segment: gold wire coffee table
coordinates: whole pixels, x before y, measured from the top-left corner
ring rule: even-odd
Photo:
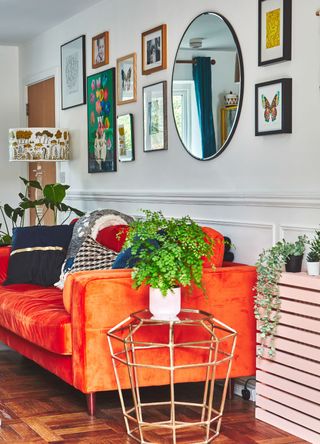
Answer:
[[[196,444],[208,444],[219,435],[229,379],[236,343],[237,332],[212,316],[211,314],[199,310],[183,309],[175,320],[168,321],[153,319],[152,315],[147,309],[132,314],[109,331],[107,335],[125,423],[128,435],[142,444],[169,442],[170,436],[173,444],[181,441]],[[199,403],[177,398],[175,381],[183,381],[183,372],[189,373],[185,380],[190,380],[190,371],[194,381],[204,381],[204,389]],[[154,386],[168,384],[168,393],[167,400],[159,402],[152,402],[143,399],[142,386],[150,385]],[[223,366],[224,375],[219,374],[219,379],[224,378],[221,398],[216,397],[214,392],[217,366]],[[131,399],[127,399],[129,394],[123,391],[123,385],[131,387]],[[195,417],[190,421],[190,412]],[[150,413],[156,408],[156,415]],[[163,396],[167,388],[163,386]]]

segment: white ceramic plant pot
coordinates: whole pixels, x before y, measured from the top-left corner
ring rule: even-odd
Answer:
[[[154,319],[161,320],[173,320],[177,319],[177,315],[181,309],[181,288],[178,287],[173,289],[172,291],[168,291],[167,295],[163,296],[160,290],[154,288],[150,288],[149,293],[149,309],[152,314]]]
[[[319,275],[320,273],[320,262],[307,262],[307,267],[308,275],[315,276]]]

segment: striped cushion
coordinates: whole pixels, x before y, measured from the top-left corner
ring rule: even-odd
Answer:
[[[93,270],[110,269],[117,256],[117,253],[103,246],[94,240],[91,236],[87,236],[85,240],[79,250],[76,256],[72,267],[70,273],[87,270]]]

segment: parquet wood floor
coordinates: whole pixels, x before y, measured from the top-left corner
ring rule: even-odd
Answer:
[[[11,351],[0,351],[0,416],[2,423],[0,430],[0,442],[17,443],[81,443],[104,444],[132,444],[136,442],[126,435],[117,392],[102,393],[97,395],[97,414],[95,418],[91,418],[86,414],[85,398],[82,394],[30,361]],[[221,435],[215,440],[215,444],[296,444],[305,442],[254,419],[254,404],[236,397],[233,401],[227,401],[224,418],[222,424]],[[147,389],[145,396],[151,399],[160,399],[164,389]],[[187,390],[191,397],[199,388],[195,385],[183,385],[180,390]],[[156,443],[169,444],[170,440],[158,434],[153,437]],[[193,443],[193,436],[186,434],[181,442],[186,444]],[[161,417],[161,412],[156,409],[152,412],[154,418]],[[187,417],[191,412],[184,410],[183,415]]]

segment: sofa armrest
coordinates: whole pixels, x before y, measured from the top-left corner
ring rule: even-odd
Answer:
[[[1,246],[0,249],[0,284],[1,284],[6,280],[7,276],[8,265],[10,256],[11,248],[10,246]]]
[[[73,353],[73,385],[85,393],[116,389],[116,384],[106,336],[106,332],[125,318],[131,313],[148,307],[148,287],[143,287],[138,290],[132,289],[131,270],[108,270],[100,271],[81,272],[68,276],[64,292],[64,299],[71,302]],[[210,269],[204,269],[203,282],[207,291],[205,296],[198,288],[193,289],[191,296],[187,289],[182,289],[182,307],[200,309],[213,313],[215,317],[238,331],[238,340],[231,377],[248,376],[255,374],[255,338],[256,326],[253,311],[254,294],[253,289],[256,279],[256,272],[255,267],[240,265],[218,268],[214,271]]]

